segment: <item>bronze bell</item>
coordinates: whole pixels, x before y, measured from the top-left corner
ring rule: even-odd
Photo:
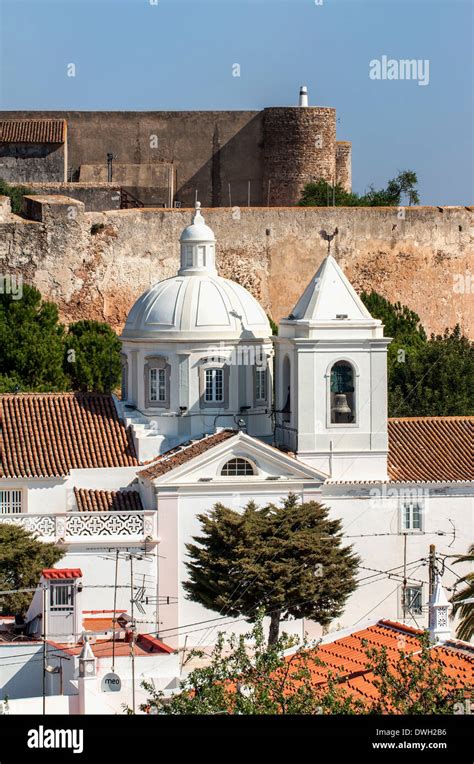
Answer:
[[[338,414],[351,414],[351,409],[348,404],[346,394],[344,393],[335,394],[334,402],[333,411]]]

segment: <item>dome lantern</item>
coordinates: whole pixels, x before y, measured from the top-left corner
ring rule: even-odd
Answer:
[[[201,206],[200,202],[196,201],[194,214],[191,225],[186,227],[183,231],[180,238],[181,250],[181,261],[180,268],[178,272],[178,276],[188,276],[206,274],[217,275],[215,264],[215,237],[212,229],[207,226],[201,213]]]

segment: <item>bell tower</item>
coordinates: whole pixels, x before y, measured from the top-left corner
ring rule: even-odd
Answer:
[[[379,480],[387,478],[387,349],[390,339],[383,337],[383,323],[371,316],[334,258],[328,254],[288,318],[281,320],[276,345],[276,442],[295,451],[299,459],[337,480]]]

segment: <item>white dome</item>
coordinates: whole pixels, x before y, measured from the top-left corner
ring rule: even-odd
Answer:
[[[272,334],[266,314],[254,297],[244,288],[233,281],[209,274],[187,276],[178,276],[156,283],[137,300],[129,314],[122,335],[122,339],[169,339],[184,340],[267,339]]]
[[[143,339],[210,340],[215,341],[230,339],[268,339],[271,335],[271,329],[264,311],[252,295],[244,288],[235,282],[218,276],[215,266],[215,239],[213,231],[206,225],[200,211],[200,203],[196,201],[196,207],[191,226],[185,228],[180,238],[181,246],[181,266],[177,276],[157,283],[144,293],[136,302],[129,313],[122,335],[122,339]]]

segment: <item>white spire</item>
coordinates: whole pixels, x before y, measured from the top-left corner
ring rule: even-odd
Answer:
[[[89,639],[88,635],[84,635],[84,643],[81,652],[79,656],[79,660],[91,660],[91,659],[95,661],[95,657],[90,645]]]
[[[195,207],[195,211],[193,216],[191,225],[187,226],[183,231],[180,238],[181,248],[181,262],[178,274],[187,276],[198,275],[205,273],[217,274],[215,266],[215,235],[211,228],[205,224],[205,221],[201,213],[201,203],[196,200]]]
[[[329,254],[323,261],[312,280],[307,287],[290,315],[294,319],[304,321],[318,322],[323,321],[340,321],[342,317],[348,320],[362,320],[366,322],[371,320],[375,323],[381,323],[372,317],[334,258]]]
[[[429,604],[429,626],[430,638],[433,643],[445,642],[451,638],[448,613],[449,608],[449,604],[441,582],[441,577],[437,574],[436,576],[434,589]]]

